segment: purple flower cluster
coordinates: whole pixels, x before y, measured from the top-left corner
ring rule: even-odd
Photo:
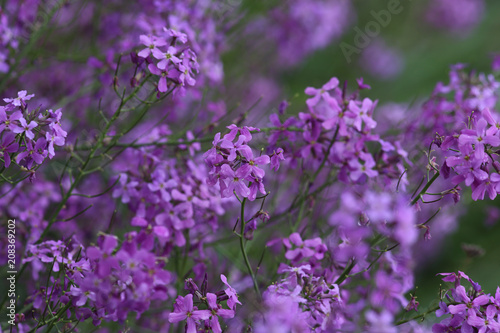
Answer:
[[[61,196],[56,184],[44,180],[38,177],[36,181],[32,183],[23,182],[12,189],[9,183],[0,187],[0,214],[23,221],[23,229],[17,230],[16,235],[18,242],[16,246],[18,256],[22,253],[25,248],[38,240],[48,223],[46,219],[46,215],[48,208],[61,200]],[[2,238],[0,241],[1,248],[6,249],[7,238]],[[1,259],[2,263],[6,263],[6,257]],[[6,233],[7,229],[2,229]],[[27,208],[27,203],[30,203]]]
[[[55,155],[55,146],[64,146],[67,133],[62,129],[60,121],[62,116],[61,110],[49,110],[41,111],[40,107],[34,110],[30,110],[27,103],[34,95],[28,95],[26,91],[19,91],[17,98],[4,98],[5,106],[0,106],[0,152],[2,155],[3,169],[8,168],[13,160],[21,167],[30,172],[31,178],[33,178],[37,165],[41,165],[47,156],[51,160]]]
[[[186,44],[188,42],[187,35],[171,29],[164,28],[164,34],[157,36],[153,35],[151,36],[141,35],[140,40],[146,47],[137,53],[137,56],[146,60],[148,64],[148,69],[153,75],[160,76],[158,84],[158,90],[161,94],[168,91],[171,85],[178,85],[182,86],[186,85],[193,86],[195,83],[194,75],[199,71],[199,66],[197,62],[196,55]],[[152,58],[156,59],[158,62],[154,63]]]
[[[449,232],[466,206],[465,200],[458,206],[463,187],[471,187],[473,200],[496,197],[500,190],[500,116],[497,109],[499,83],[495,76],[466,71],[464,65],[452,66],[449,83],[439,83],[426,103],[380,105],[363,79],[341,82],[336,76],[317,86],[303,86],[303,92],[280,103],[280,92],[295,88],[295,83],[278,85],[286,70],[340,38],[355,19],[354,6],[349,0],[295,0],[248,5],[239,1],[187,0],[89,1],[3,1],[0,18],[0,88],[4,105],[0,106],[0,216],[15,220],[15,237],[0,237],[0,265],[13,260],[19,286],[14,323],[0,324],[0,332],[83,331],[96,327],[96,331],[207,332],[373,332],[428,332],[416,296],[415,269]],[[432,328],[433,332],[499,332],[500,288],[493,297],[463,273],[442,275],[455,286],[442,296],[437,315],[444,318]],[[435,1],[429,4],[428,20],[454,31],[471,30],[484,13],[483,0]],[[363,49],[360,65],[377,79],[390,79],[401,73],[403,58],[379,38]],[[34,107],[31,91],[44,98],[43,105],[58,105],[66,111]],[[236,52],[223,57],[229,70],[224,74],[222,56],[228,45]],[[0,223],[0,233],[7,234],[13,224]],[[466,280],[473,286],[467,290],[461,283]],[[490,210],[490,221],[499,211]],[[220,283],[209,288],[208,280]]]
[[[386,269],[379,270],[371,277],[366,269],[356,272],[356,264],[360,258],[353,259],[352,263],[341,273],[336,273],[335,263],[331,264],[325,256],[342,250],[342,245],[329,251],[319,238],[302,241],[298,234],[292,234],[288,239],[284,239],[286,251],[285,258],[291,261],[289,265],[281,263],[277,272],[284,275],[280,282],[270,285],[264,295],[265,312],[255,318],[254,331],[259,332],[281,328],[293,332],[330,332],[334,329],[342,331],[397,332],[394,323],[395,315],[410,303],[404,296],[412,286],[413,280],[407,265],[408,256],[398,254],[394,257],[387,253],[379,264]],[[294,250],[290,250],[290,242],[301,246]],[[348,267],[350,267],[349,276],[344,275]],[[355,288],[350,287],[354,284]]]
[[[474,200],[483,199],[486,193],[493,200],[497,194],[497,184],[500,180],[496,149],[500,144],[498,115],[495,109],[498,98],[498,89],[500,85],[492,75],[474,75],[465,73],[463,65],[452,66],[449,85],[439,84],[436,88],[433,96],[424,106],[424,113],[427,117],[423,125],[431,127],[437,133],[432,143],[440,148],[443,161],[440,170],[446,180],[450,176],[452,189],[447,192],[450,193],[462,183],[472,188],[472,196]]]
[[[33,278],[38,279],[40,271],[41,271],[45,268],[44,266],[48,264],[52,265],[52,272],[58,272],[63,268],[69,272],[70,272],[71,276],[76,272],[88,271],[90,267],[88,260],[81,260],[81,258],[83,247],[75,240],[71,239],[69,242],[57,241],[48,241],[35,245],[29,245],[26,251],[26,256],[23,260],[23,263],[29,262],[32,266],[32,270]]]
[[[224,75],[221,54],[226,44],[226,30],[234,24],[231,17],[238,9],[238,3],[231,2],[230,7],[212,1],[196,0],[192,1],[172,0],[165,0],[151,1],[143,1],[150,11],[139,10],[136,22],[137,27],[147,36],[159,36],[159,31],[163,31],[163,37],[168,40],[175,38],[175,42],[184,46],[175,46],[170,42],[164,45],[166,50],[163,55],[157,54],[158,58],[152,56],[161,61],[169,52],[169,46],[177,47],[177,52],[183,53],[184,49],[190,48],[189,55],[191,63],[181,61],[178,67],[183,66],[179,71],[182,75],[186,70],[201,72],[198,79],[202,85],[210,83],[220,85]],[[185,74],[181,80],[190,85],[194,81]],[[155,71],[159,71],[163,73],[163,69],[158,67]],[[199,64],[194,62],[197,54]],[[152,44],[144,40],[148,47]],[[167,30],[162,29],[166,26]]]
[[[299,332],[329,332],[333,329],[340,329],[344,321],[343,314],[343,301],[337,284],[331,284],[322,277],[312,275],[310,265],[303,265],[298,267],[290,268],[287,277],[276,284],[269,287],[264,296],[264,303],[266,307],[266,311],[262,317],[256,317],[254,331],[260,333],[272,331]]]
[[[225,213],[224,204],[228,199],[221,199],[217,194],[218,189],[206,185],[205,180],[208,174],[200,156],[191,157],[190,152],[194,152],[199,149],[199,144],[182,144],[182,139],[177,149],[178,157],[174,158],[168,156],[164,149],[152,146],[148,148],[147,143],[162,141],[171,132],[165,127],[154,131],[139,141],[144,147],[127,149],[122,159],[117,162],[115,169],[120,174],[112,193],[113,197],[120,198],[123,203],[128,205],[134,215],[131,221],[132,226],[140,227],[143,233],[158,238],[161,245],[166,245],[171,250],[173,246],[186,246],[186,235],[190,238],[191,245],[196,243],[200,245],[207,241],[207,236],[214,232],[219,226],[217,217]]]
[[[173,279],[173,275],[162,268],[161,260],[157,259],[148,249],[151,245],[137,237],[134,233],[126,234],[121,247],[117,248],[118,240],[115,236],[104,235],[99,238],[98,246],[94,246],[86,248],[71,249],[61,241],[57,242],[49,241],[28,248],[29,254],[25,262],[53,264],[52,272],[58,272],[60,264],[64,266],[65,282],[59,288],[59,294],[50,293],[51,303],[60,298],[61,306],[68,309],[71,305],[78,320],[84,320],[91,317],[95,326],[99,325],[102,320],[123,322],[131,311],[136,312],[138,317],[149,308],[151,302],[156,300],[163,301],[167,299],[169,286]],[[35,309],[39,309],[45,307],[43,296],[47,297],[47,293],[42,291],[37,298],[33,300]]]
[[[220,189],[220,193],[223,198],[228,198],[233,196],[233,191],[238,197],[247,198],[252,202],[256,199],[258,192],[264,195],[266,194],[263,181],[266,172],[259,166],[271,163],[276,169],[279,168],[279,161],[285,158],[281,152],[274,152],[271,156],[266,155],[254,156],[252,149],[248,144],[252,139],[251,131],[260,131],[257,128],[244,126],[240,128],[233,124],[229,126],[230,132],[221,137],[221,133],[217,133],[212,144],[212,148],[204,154],[205,161],[211,169],[207,180],[207,184],[214,186],[218,184]]]
[[[303,159],[307,161],[310,168],[318,167],[323,159],[328,164],[339,168],[338,180],[348,183],[363,184],[369,179],[375,179],[386,186],[394,183],[404,168],[403,163],[407,155],[398,141],[392,143],[382,139],[376,134],[372,133],[378,124],[373,118],[373,112],[378,102],[367,98],[360,100],[359,91],[368,87],[360,79],[358,83],[359,90],[347,97],[345,89],[340,88],[338,78],[333,78],[321,88],[306,88],[305,93],[311,97],[306,102],[309,111],[299,113],[298,119],[291,117],[281,124],[277,115],[271,115],[271,122],[275,127],[270,132],[269,142],[271,151],[275,150],[275,144],[278,142],[284,146],[286,154],[292,157],[291,164],[297,163],[297,159]],[[367,142],[379,142],[381,149],[379,154],[375,156],[367,150]],[[302,132],[301,138],[297,132]]]
[[[285,258],[289,260],[293,263],[297,263],[299,261],[304,258],[312,258],[309,260],[321,260],[323,257],[327,249],[323,243],[320,237],[303,241],[301,237],[298,233],[292,233],[289,238],[282,239],[287,251],[285,254]]]
[[[306,202],[305,207],[315,207],[307,218],[298,218],[296,228],[306,230],[316,225],[325,216],[329,216],[328,237],[302,240],[305,232],[293,233],[282,241],[285,246],[284,258],[290,263],[281,263],[278,272],[291,274],[285,281],[328,283],[320,290],[330,290],[330,285],[338,285],[337,290],[338,297],[326,304],[311,304],[301,288],[288,282],[265,294],[264,298],[268,308],[263,320],[257,325],[263,332],[269,322],[287,322],[287,329],[293,331],[328,331],[333,328],[349,331],[361,330],[374,332],[385,331],[397,331],[394,322],[399,311],[410,304],[406,295],[413,287],[413,273],[412,248],[419,238],[419,229],[425,230],[426,238],[429,230],[425,221],[411,205],[410,195],[405,193],[408,183],[404,170],[411,163],[399,140],[389,141],[376,134],[377,122],[372,118],[377,102],[360,96],[362,90],[369,88],[360,78],[356,92],[348,94],[346,87],[340,88],[337,78],[333,78],[321,88],[307,88],[305,92],[310,97],[306,103],[308,111],[300,113],[298,119],[292,116],[281,122],[279,115],[271,115],[272,126],[266,131],[270,134],[268,151],[275,151],[277,143],[285,148],[286,166],[283,170],[284,175],[300,166],[305,172],[311,169],[309,188],[305,193],[314,193],[315,189],[323,187],[334,179],[338,181],[329,185],[331,192],[328,205],[320,206],[312,200]],[[380,247],[374,252],[373,244],[386,244]],[[368,148],[376,142],[378,149]],[[376,262],[378,269],[372,270]],[[320,184],[313,182],[317,178]]]
[[[206,274],[201,290],[192,279],[186,279],[186,287],[191,293],[185,296],[178,296],[175,301],[174,306],[174,311],[168,315],[168,320],[171,323],[176,323],[186,321],[185,333],[195,333],[201,330],[207,332],[222,333],[222,329],[218,318],[229,319],[235,317],[236,304],[241,304],[234,288],[229,285],[225,276],[221,274],[220,278],[227,288],[223,290],[213,293],[207,292],[207,278]],[[227,301],[228,309],[223,308],[223,301]],[[194,296],[199,303],[196,307],[193,302]],[[200,306],[207,309],[199,309]]]
[[[500,288],[497,287],[495,296],[485,293],[479,284],[474,281],[461,271],[457,273],[440,273],[444,276],[442,281],[454,283],[454,287],[447,290],[439,304],[439,308],[436,312],[437,317],[447,316],[439,323],[433,325],[432,330],[435,333],[452,332],[477,332],[481,333],[492,332],[500,332],[499,312],[500,306]],[[466,289],[462,283],[462,279],[468,281],[472,287]]]

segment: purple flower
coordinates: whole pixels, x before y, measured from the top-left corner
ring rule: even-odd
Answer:
[[[370,178],[378,176],[378,172],[372,169],[376,166],[376,164],[371,154],[367,153],[360,153],[359,158],[355,158],[349,161],[348,164],[351,169],[350,177],[354,181],[359,180],[362,175],[365,174]],[[358,161],[360,159],[364,162],[363,164]]]
[[[440,301],[439,304],[439,308],[436,312],[436,317],[440,317],[446,314],[450,314],[449,313],[448,307],[446,303],[442,301]]]
[[[11,130],[15,133],[25,133],[26,137],[27,137],[32,140],[34,139],[34,134],[31,130],[38,126],[37,122],[31,121],[28,125],[24,118],[19,118],[20,126],[21,127],[17,127]]]
[[[490,199],[493,200],[496,198],[500,185],[500,174],[495,172],[488,175],[489,177],[483,181],[479,181],[479,184],[476,182],[472,184],[472,199],[475,201],[479,200],[483,200],[486,192],[488,193]]]
[[[401,73],[404,67],[404,58],[399,50],[388,46],[383,39],[377,38],[371,42],[369,46],[363,50],[362,54],[359,61],[361,67],[373,76],[381,80],[388,80],[393,79]]]
[[[488,122],[484,119],[480,119],[476,124],[475,129],[468,129],[462,130],[459,140],[460,145],[474,144],[475,156],[478,160],[482,160],[485,154],[484,150],[485,144],[489,144],[495,147],[500,145],[500,138],[496,136],[487,134],[487,128]]]
[[[171,36],[175,38],[182,43],[186,43],[188,39],[186,34],[178,31],[171,28],[167,29],[168,28],[164,28],[164,31],[168,33]],[[172,16],[169,21],[173,21],[174,20]]]
[[[484,294],[479,296],[472,300],[468,297],[465,288],[461,285],[455,289],[455,293],[454,297],[456,302],[463,302],[464,304],[453,305],[449,305],[448,308],[451,314],[458,314],[467,311],[469,316],[476,314],[479,307],[489,303],[490,297]]]
[[[269,118],[272,125],[278,129],[271,131],[268,141],[270,145],[274,145],[282,135],[287,139],[294,141],[296,136],[294,132],[288,131],[288,127],[294,126],[296,124],[297,120],[293,117],[288,118],[285,122],[281,123],[277,114],[271,114]]]
[[[430,23],[439,28],[446,29],[456,32],[466,32],[478,24],[484,14],[485,8],[485,4],[483,0],[435,0],[428,3],[426,18]]]
[[[298,233],[293,233],[287,238],[283,239],[283,242],[288,251],[284,254],[286,259],[296,262],[303,258],[309,258],[313,257],[314,259],[321,260],[326,252],[326,246],[322,242],[321,238],[310,239],[303,241],[301,237]],[[296,246],[296,248],[292,250],[292,244]]]
[[[74,297],[72,297],[72,303],[77,307],[81,307],[85,305],[87,301],[87,299],[94,301],[96,300],[96,296],[95,292],[91,291],[86,291],[74,286],[75,285],[71,285],[69,293],[67,293]]]
[[[408,302],[403,296],[405,292],[404,285],[397,280],[392,276],[382,271],[378,271],[375,276],[375,281],[376,287],[370,298],[373,305],[379,307],[386,309],[394,313],[402,306],[406,306]]]
[[[6,103],[10,103],[14,105],[15,106],[23,106],[23,108],[26,104],[26,101],[31,99],[31,98],[35,96],[34,94],[28,95],[27,96],[27,91],[23,90],[18,92],[18,97],[16,98],[5,98],[3,99]]]
[[[495,294],[495,297],[492,296],[491,298],[491,302],[496,306],[499,308],[500,308],[500,287],[497,287]]]
[[[356,79],[358,85],[358,89],[362,90],[363,89],[371,89],[370,85],[364,83],[364,79],[362,78],[358,78],[360,79]]]
[[[12,130],[10,131],[18,130],[19,128],[14,122],[15,120],[19,120],[23,117],[21,112],[17,111],[11,114],[12,115],[7,115],[4,107],[0,107],[0,133],[6,128]]]
[[[86,252],[89,259],[93,260],[98,262],[98,267],[97,271],[99,276],[104,277],[108,276],[113,268],[118,268],[118,261],[116,257],[111,255],[114,251],[118,244],[118,240],[116,236],[104,235],[99,240],[99,247],[89,247]]]
[[[233,318],[235,314],[234,310],[226,309],[221,308],[221,306],[217,304],[217,296],[211,292],[206,294],[207,303],[209,307],[211,312],[210,323],[211,328],[214,333],[223,333],[218,319],[218,315],[222,318]]]
[[[32,167],[33,161],[38,164],[42,163],[46,156],[46,151],[39,152],[45,149],[46,145],[46,140],[42,137],[37,140],[34,147],[31,140],[26,143],[26,150],[25,150],[17,155],[16,160],[17,163],[26,158],[26,162],[28,169]]]
[[[245,197],[245,198],[250,195],[250,191],[244,180],[245,174],[245,170],[238,169],[236,172],[227,164],[221,166],[220,176],[223,180],[220,184],[221,193],[222,197],[232,197],[234,190],[238,196]]]
[[[241,166],[238,170],[244,175],[243,178],[251,174],[252,174],[258,178],[262,179],[265,175],[265,171],[258,167],[258,165],[265,165],[270,163],[270,158],[268,155],[264,155],[254,158],[251,149],[244,149],[240,151],[241,155],[247,159],[246,163]]]
[[[146,48],[142,50],[137,54],[139,57],[146,58],[153,52],[153,53],[157,51],[159,52],[158,47],[164,46],[167,44],[165,40],[163,38],[159,38],[155,36],[151,36],[141,35],[140,38],[141,43],[147,46]]]
[[[168,319],[170,323],[174,323],[187,320],[186,333],[197,333],[197,327],[196,320],[206,320],[210,318],[211,314],[210,310],[199,310],[193,306],[193,294],[189,294],[184,297],[178,295],[174,305],[174,312],[169,314]]]
[[[182,63],[178,65],[178,69],[180,73],[179,77],[179,81],[184,85],[186,83],[191,86],[193,86],[196,82],[192,70],[191,60],[186,57],[182,61]]]
[[[396,327],[394,327],[393,323],[394,319],[393,315],[388,311],[384,309],[380,314],[372,310],[368,310],[365,315],[367,320],[370,325],[365,332],[374,333],[382,333],[380,332],[389,333],[395,333],[398,331]]]
[[[0,144],[0,152],[2,155],[4,160],[4,164],[6,168],[8,168],[11,162],[10,156],[9,153],[13,153],[18,151],[20,145],[16,142],[15,138],[15,134],[11,133],[7,133],[3,135],[2,140]]]
[[[285,158],[283,154],[284,152],[282,148],[277,148],[273,153],[270,158],[271,159],[270,164],[271,162],[271,169],[278,171],[278,170],[280,166],[280,161],[283,161]]]
[[[184,216],[188,218],[193,216],[193,204],[199,207],[204,208],[209,208],[209,201],[198,198],[197,196],[193,194],[192,187],[188,185],[182,184],[181,186],[184,193],[182,193],[175,188],[172,192],[172,199],[182,202],[176,206],[183,205],[187,213]]]
[[[165,69],[159,69],[158,67],[153,64],[148,64],[148,68],[152,74],[160,76],[159,82],[158,85],[158,91],[160,92],[164,92],[168,91],[167,78],[172,79],[177,79],[178,77],[178,73],[177,71],[173,69],[169,71]]]
[[[464,332],[471,333],[473,332],[473,328],[465,322],[463,324],[463,319],[459,316],[452,316],[454,317],[444,319],[441,323],[435,324],[432,327],[432,332],[435,333]]]
[[[193,156],[195,155],[195,151],[199,151],[201,148],[201,144],[198,142],[193,142],[189,144],[181,144],[180,143],[179,148],[184,149],[188,149],[190,155]],[[186,137],[188,141],[195,141],[195,137],[191,130],[188,130],[186,133]],[[183,142],[183,140],[179,138],[179,142]]]
[[[318,89],[311,87],[306,88],[305,93],[313,97],[307,100],[306,103],[310,109],[317,105],[321,98],[322,98],[333,107],[338,107],[338,102],[327,92],[334,89],[338,87],[339,81],[337,78],[333,77],[330,81],[325,84],[321,89]]]
[[[265,188],[261,178],[252,178],[251,180],[251,184],[249,189],[250,191],[248,198],[250,201],[254,201],[256,198],[258,192],[260,192],[262,194],[266,194]]]
[[[157,67],[161,70],[166,70],[170,62],[174,64],[178,64],[182,61],[175,55],[177,53],[177,49],[173,46],[169,46],[166,52],[163,52],[158,49],[154,49],[152,50],[153,56],[161,62],[158,62]]]
[[[290,273],[296,275],[300,278],[306,277],[306,276],[310,275],[311,267],[311,265],[307,264],[296,267],[286,265],[283,263],[281,263],[279,268],[278,271],[279,274],[286,273]]]
[[[473,282],[464,272],[460,271],[458,271],[458,274],[453,272],[451,273],[439,273],[436,275],[441,275],[445,277],[441,279],[446,282],[453,282],[456,288],[457,287],[460,285],[460,280],[463,278],[467,280],[472,283]]]
[[[162,200],[168,203],[171,199],[171,194],[166,190],[178,186],[177,182],[173,179],[166,180],[166,175],[164,171],[157,169],[152,173],[153,182],[147,185],[150,191],[155,192],[159,191],[161,195]]]
[[[57,131],[52,131],[52,133],[46,132],[46,139],[48,143],[48,154],[50,159],[52,159],[55,155],[54,145],[61,146],[65,145],[65,137],[58,135]]]
[[[301,149],[301,156],[306,159],[312,154],[314,159],[315,158],[319,159],[323,154],[322,151],[323,147],[318,141],[321,134],[321,128],[316,120],[311,123],[311,131],[307,130],[303,132],[303,137],[307,144]]]
[[[233,310],[235,310],[236,306],[236,304],[238,304],[242,305],[240,301],[238,300],[238,296],[235,289],[231,286],[229,284],[225,275],[221,274],[220,276],[221,280],[226,286],[225,293],[229,298],[227,302],[227,305]]]
[[[498,319],[497,315],[498,311],[495,305],[489,305],[486,309],[485,318],[477,316],[475,313],[471,314],[467,320],[468,324],[479,329],[478,333],[493,332],[500,332],[500,323],[495,319]]]
[[[233,141],[239,133],[239,138],[237,143],[234,145],[238,146],[240,145],[244,145],[253,139],[251,132],[252,131],[260,131],[260,129],[246,126],[240,127],[234,124],[230,125],[226,127],[231,131],[223,137],[224,140]]]
[[[137,192],[136,187],[140,184],[136,181],[132,181],[128,182],[128,178],[127,174],[123,173],[121,174],[120,175],[120,181],[121,188],[118,188],[113,191],[113,197],[116,198],[121,196],[122,198],[122,202],[127,204],[130,200],[132,196],[133,197],[137,196]]]
[[[481,181],[485,181],[488,177],[488,173],[481,169],[481,166],[484,160],[476,158],[476,154],[472,155],[473,149],[471,144],[466,144],[459,147],[461,155],[448,157],[446,160],[446,165],[453,168],[458,174],[457,176],[452,179],[453,183],[457,184],[464,181],[467,186],[471,186],[475,179]]]
[[[371,114],[376,104],[371,99],[365,98],[362,103],[361,108],[357,105],[359,104],[354,101],[350,100],[348,107],[349,112],[347,113],[348,117],[352,118],[354,127],[359,131],[363,130],[362,129],[362,123],[364,122],[367,128],[371,129],[375,128],[377,123],[372,119]]]

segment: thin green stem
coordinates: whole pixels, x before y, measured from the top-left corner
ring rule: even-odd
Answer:
[[[239,237],[240,237],[240,246],[245,263],[246,266],[248,271],[251,276],[253,282],[254,288],[257,294],[259,299],[261,298],[261,295],[259,287],[254,273],[250,263],[248,257],[245,247],[245,240],[244,236],[245,226],[246,225],[244,217],[244,212],[245,208],[246,198],[242,198],[244,199],[241,202],[241,218],[240,216],[241,229]]]
[[[186,145],[194,143],[205,143],[213,141],[213,136],[205,137],[191,140],[183,141],[173,141],[155,142],[136,144],[134,142],[130,143],[117,143],[112,146],[114,147],[139,148],[145,147],[164,146],[173,146]],[[256,134],[260,132],[265,133],[275,130],[279,130],[279,128],[273,127],[264,128],[259,131],[251,131],[252,134]],[[78,146],[74,147],[74,151],[80,151],[91,150],[93,146]],[[289,128],[286,130],[299,132],[303,129],[295,128]]]
[[[432,308],[427,310],[426,312],[419,314],[409,318],[401,320],[397,322],[396,321],[396,326],[398,326],[408,322],[422,318],[423,318],[427,315],[438,310],[440,307],[438,306],[436,306]]]
[[[411,205],[415,205],[422,197],[425,193],[438,177],[439,177],[440,173],[441,172],[437,171],[436,172],[434,175],[427,183],[415,198],[412,200]]]

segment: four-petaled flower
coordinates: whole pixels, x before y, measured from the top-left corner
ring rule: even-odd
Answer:
[[[313,97],[307,100],[306,103],[310,109],[317,105],[321,98],[331,105],[336,108],[338,105],[337,101],[327,92],[334,89],[339,85],[338,79],[334,77],[322,87],[323,88],[318,89],[311,87],[306,88],[305,93]]]
[[[28,124],[24,118],[20,118],[19,120],[20,126],[13,129],[11,130],[15,133],[25,133],[26,137],[32,140],[34,139],[34,134],[31,130],[38,126],[38,124],[34,121],[32,121]]]
[[[155,36],[151,36],[141,35],[140,38],[141,43],[142,43],[147,47],[142,50],[137,54],[139,57],[146,58],[152,53],[150,52],[162,52],[157,48],[163,46],[167,44],[165,40],[161,38],[159,38]]]
[[[26,101],[31,99],[31,98],[35,96],[34,94],[28,95],[26,90],[25,90],[17,92],[19,93],[17,98],[5,98],[3,99],[6,103],[10,103],[15,106],[26,106]]]
[[[174,323],[187,320],[186,333],[197,333],[196,324],[196,320],[205,320],[209,319],[212,313],[208,310],[199,310],[193,306],[193,294],[189,294],[184,297],[178,295],[174,305],[174,312],[169,314],[168,319],[170,323]]]
[[[217,303],[217,296],[212,293],[207,293],[206,297],[207,303],[211,313],[210,321],[210,325],[213,333],[223,333],[218,319],[219,315],[222,318],[233,318],[235,314],[234,310],[228,309],[224,309],[219,305]]]

